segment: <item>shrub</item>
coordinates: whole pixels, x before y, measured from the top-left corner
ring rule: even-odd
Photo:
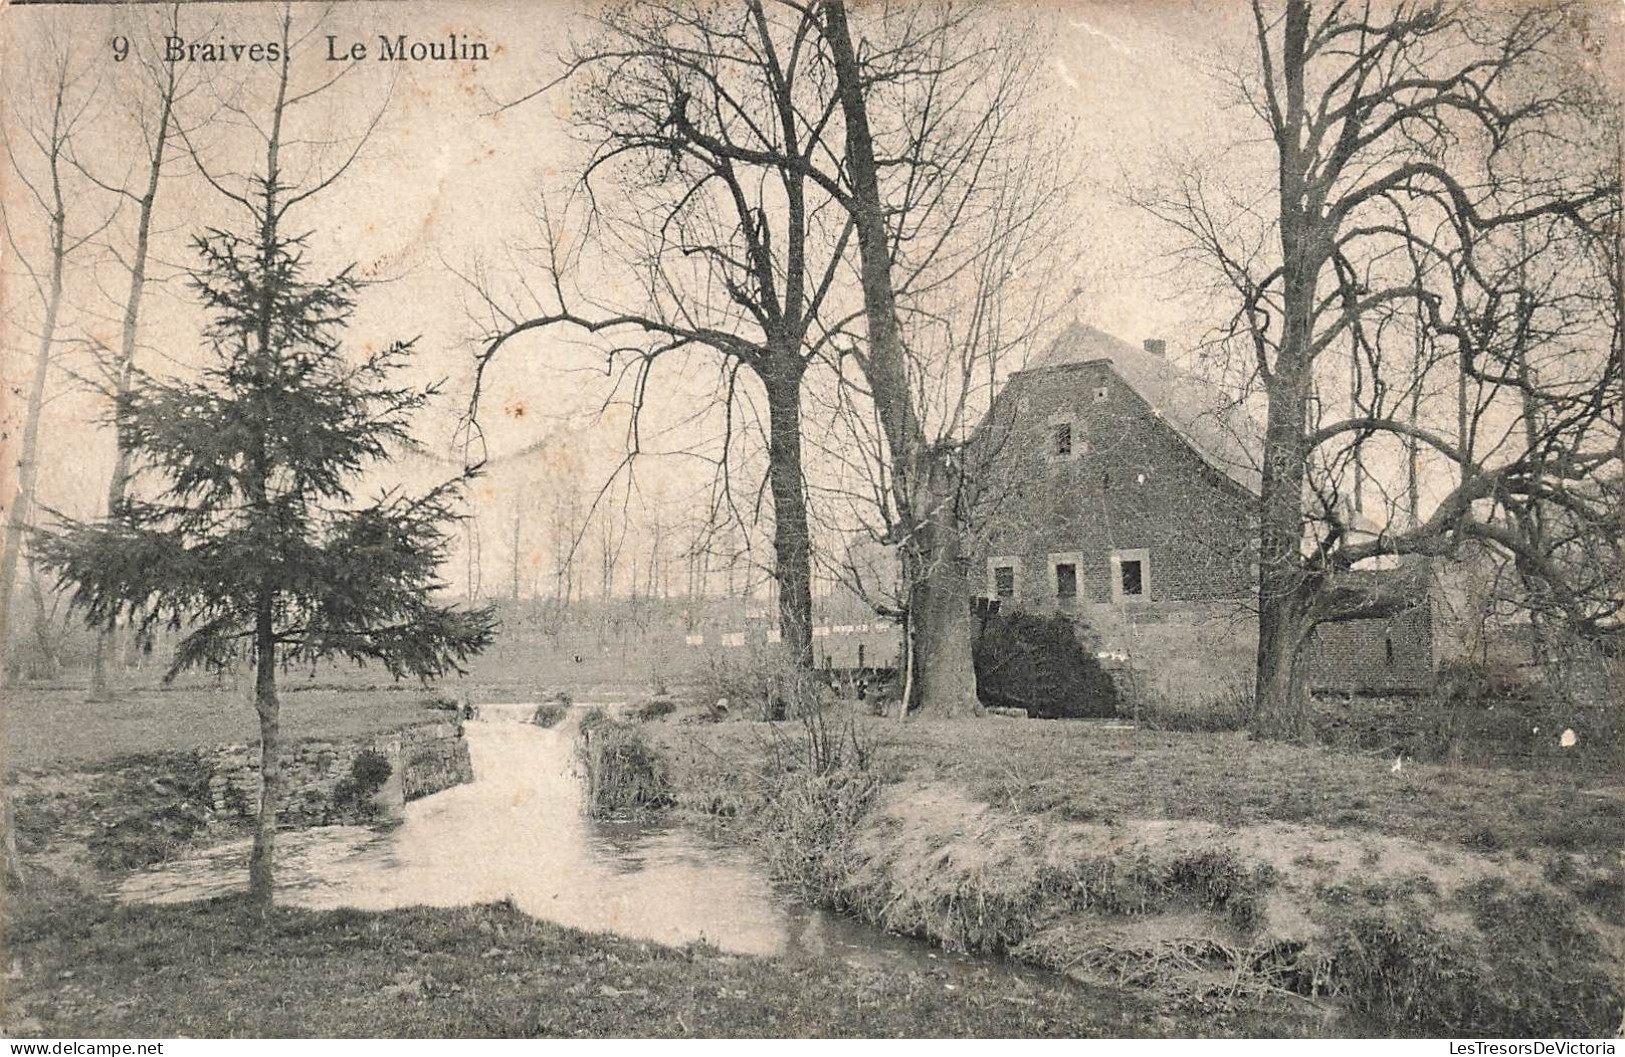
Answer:
[[[551,728],[563,720],[569,714],[569,705],[554,703],[539,705],[529,720],[533,724],[543,728]]]
[[[1440,697],[1449,705],[1477,705],[1481,703],[1527,697],[1533,689],[1535,681],[1531,668],[1503,662],[1488,662],[1456,659],[1441,665],[1436,677]]]
[[[435,710],[457,712],[461,711],[461,704],[456,698],[444,693],[436,693],[424,699],[424,708]]]
[[[986,619],[973,651],[980,699],[984,705],[1023,708],[1036,718],[1112,717],[1120,713],[1118,688],[1092,651],[1080,638],[1076,626],[1066,615],[1043,615],[1014,611],[995,613]]]
[[[167,859],[202,830],[212,816],[210,782],[212,771],[206,759],[195,753],[165,755],[145,759],[108,774],[105,787],[98,782],[96,802],[90,811],[100,824],[87,842],[96,865],[103,869],[138,869]]]
[[[368,816],[377,809],[372,799],[393,773],[393,769],[386,756],[376,749],[368,748],[358,753],[352,762],[349,775],[336,784],[333,795],[333,805],[342,812],[355,811]]]
[[[853,877],[859,872],[853,845],[858,828],[878,798],[882,780],[877,773],[877,725],[865,721],[852,706],[804,703],[790,724],[774,727],[766,766],[756,778],[751,814],[752,840],[760,848],[775,879],[797,886],[805,898],[819,905],[844,908],[848,905]]]
[[[833,692],[822,674],[798,665],[787,651],[778,646],[729,651],[709,658],[692,691],[695,703],[715,710],[716,702],[724,700],[728,703],[726,714],[712,717],[776,720],[792,718],[833,699]]]
[[[635,712],[636,718],[642,722],[649,722],[673,714],[678,706],[668,699],[658,698],[643,703]]]
[[[754,842],[761,850],[774,879],[797,887],[805,899],[819,905],[844,908],[849,900],[849,890],[858,871],[854,840],[858,828],[876,801],[880,787],[880,778],[849,759],[843,766],[821,773],[810,770],[777,773],[771,777],[772,791],[761,799],[753,816]]]
[[[583,733],[577,745],[588,778],[587,807],[590,814],[598,818],[641,813],[670,805],[674,800],[666,767],[657,750],[648,743],[642,731],[635,725],[617,722],[596,709],[581,721]]]
[[[1420,695],[1363,696],[1321,695],[1314,699],[1312,716],[1317,740],[1332,747],[1455,764],[1538,767],[1572,771],[1609,771],[1617,769],[1621,739],[1619,708],[1576,705],[1548,687],[1498,696],[1480,670],[1458,666],[1442,679],[1436,693]],[[1557,740],[1566,727],[1575,730],[1579,743],[1565,748]],[[1480,675],[1461,675],[1464,670]]]

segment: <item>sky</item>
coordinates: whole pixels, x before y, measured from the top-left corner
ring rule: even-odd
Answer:
[[[533,209],[539,195],[566,191],[583,157],[571,134],[569,95],[558,88],[510,109],[503,106],[553,80],[572,33],[583,32],[585,8],[559,0],[295,4],[294,82],[314,86],[342,69],[341,80],[294,115],[289,153],[299,173],[327,173],[375,117],[378,125],[342,178],[291,216],[295,226],[311,232],[311,260],[330,269],[352,262],[375,284],[364,292],[350,334],[365,343],[418,337],[422,378],[445,378],[446,394],[420,432],[426,447],[446,457],[466,402],[478,323],[464,277],[483,267],[513,279],[513,249],[538,241]],[[1210,158],[1228,148],[1245,157],[1249,125],[1211,73],[1250,47],[1245,5],[1171,0],[1079,0],[1008,10],[1034,16],[1043,66],[1035,106],[1048,126],[1064,132],[1079,175],[1066,197],[1077,249],[1074,273],[1033,278],[1077,295],[1052,328],[1077,318],[1133,342],[1161,336],[1179,361],[1212,321],[1212,309],[1190,273],[1169,259],[1170,233],[1130,203],[1190,157]],[[119,37],[138,50],[162,48],[161,8],[80,6],[8,8],[0,17],[8,142],[26,147],[17,132],[50,34],[72,39],[74,59],[99,90],[87,112],[82,163],[98,181],[122,183],[136,168],[120,106],[131,98],[136,63],[114,61]],[[514,344],[490,370],[482,407],[489,454],[502,455],[540,444],[570,448],[591,478],[608,471],[624,449],[624,416],[593,417],[604,391],[594,349],[560,334],[542,334]],[[146,301],[140,364],[153,373],[184,372],[202,355],[197,310],[179,274],[189,258],[187,240],[203,226],[232,224],[231,208],[180,155],[159,193],[155,283]],[[51,374],[42,453],[42,502],[81,514],[92,513],[105,489],[113,437],[98,421],[106,405],[74,382],[89,362],[71,348]],[[234,101],[253,113],[273,81],[270,63],[188,64],[197,87],[182,111],[199,158],[225,184],[247,163],[245,130],[222,104]],[[111,339],[126,282],[108,250],[129,230],[127,208],[86,249],[70,275],[65,334]],[[181,36],[195,44],[274,40],[280,5],[251,2],[222,5],[187,3],[181,13]],[[353,41],[375,46],[379,35],[483,42],[492,56],[484,62],[329,62],[329,34],[340,54]],[[14,254],[5,246],[5,379],[14,389],[30,377],[39,307]],[[24,254],[39,260],[41,229],[13,175],[0,191]],[[87,232],[106,219],[116,198],[71,172],[73,225]],[[698,367],[663,394],[665,411],[677,417],[712,390],[715,375]],[[16,399],[7,408],[15,437]]]
[[[497,109],[555,76],[569,33],[581,31],[577,8],[563,3],[294,4],[295,31],[317,29],[293,51],[296,84],[328,75],[326,35],[334,34],[339,45],[400,33],[434,40],[451,34],[488,43],[493,57],[484,63],[359,63],[332,95],[333,107],[303,127],[315,136],[327,121],[353,132],[388,98],[381,125],[345,177],[299,216],[313,230],[313,251],[332,261],[358,261],[364,274],[380,279],[357,315],[355,332],[420,333],[430,358],[461,368],[470,332],[460,283],[451,271],[498,259],[507,245],[536,237],[526,206],[543,187],[564,187],[580,155],[568,128],[568,96],[559,89],[513,110]],[[1207,44],[1206,17],[1184,3],[1074,3],[1052,9],[1044,24],[1056,29],[1041,104],[1076,129],[1076,150],[1084,176],[1070,200],[1087,247],[1072,285],[1085,288],[1075,310],[1087,320],[1130,339],[1158,334],[1180,339],[1179,289],[1163,276],[1147,221],[1118,197],[1124,175],[1140,171],[1211,122],[1211,87],[1186,55]],[[71,8],[10,8],[1,23],[7,53],[28,54],[54,23],[72,34],[79,60],[104,81],[97,107],[112,106],[135,66],[112,62],[112,39],[123,34],[137,46],[160,47],[163,32],[151,7],[129,12],[79,5]],[[184,240],[199,221],[218,222],[226,215],[219,199],[189,173],[183,159],[159,194],[160,248],[169,261],[185,260]],[[190,43],[271,40],[279,4],[186,5],[180,32]],[[496,407],[550,403],[526,361],[556,358],[558,341],[530,340],[492,379]],[[186,291],[172,287],[151,298],[146,341],[185,351]],[[275,72],[269,64],[196,63],[190,73],[263,90]],[[110,114],[91,131],[98,177],[121,176],[115,119]],[[202,148],[231,154],[244,138],[218,117],[194,133]],[[107,212],[108,197],[86,187],[72,204],[85,210],[87,225]],[[518,424],[491,437],[500,446],[528,444],[544,426]],[[220,93],[198,90],[192,112],[203,113]],[[30,77],[26,63],[7,63],[9,78]],[[117,279],[104,267],[101,284],[117,292]],[[126,209],[108,235],[116,235],[131,214]]]

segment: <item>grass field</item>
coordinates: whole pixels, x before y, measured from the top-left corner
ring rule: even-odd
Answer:
[[[1393,759],[1246,738],[1237,734],[1165,733],[1128,729],[1102,729],[1100,725],[992,720],[978,722],[974,737],[959,724],[918,724],[894,742],[899,764],[917,775],[955,779],[980,799],[1025,813],[1053,813],[1075,822],[1139,819],[1195,819],[1232,827],[1276,821],[1376,832],[1488,851],[1519,848],[1610,852],[1625,847],[1625,800],[1620,787],[1594,777],[1406,762],[1395,772]]]
[[[917,972],[887,973],[831,961],[778,961],[727,955],[705,947],[676,949],[576,931],[529,919],[504,904],[452,910],[415,909],[385,913],[276,911],[266,918],[232,900],[168,907],[123,908],[85,898],[63,898],[52,908],[33,907],[7,930],[6,951],[14,966],[1,1019],[6,1037],[444,1037],[1119,1036],[1178,1032],[1176,1024],[1116,992],[1109,996],[1062,980],[1038,981],[1014,994],[996,984]]]
[[[1131,820],[1195,820],[1233,827],[1276,821],[1408,837],[1488,852],[1515,849],[1612,853],[1625,846],[1625,789],[1593,776],[1404,762],[1397,773],[1391,759],[1308,746],[1253,740],[1235,733],[1169,733],[1082,722],[988,719],[924,722],[871,721],[866,736],[877,744],[882,768],[892,780],[952,783],[976,800],[1024,815],[1051,815],[1063,821],[1110,823]],[[704,757],[720,754],[732,768],[749,767],[768,739],[764,724],[733,724],[691,727],[660,724],[658,737],[678,752]],[[781,724],[782,735],[797,737],[793,724]]]
[[[228,689],[189,688],[169,690],[130,690],[109,701],[89,702],[83,690],[8,689],[4,698],[4,769],[8,772],[90,767],[125,756],[196,749],[231,743],[252,743],[258,738],[257,717],[245,693]],[[284,693],[281,698],[282,732],[288,740],[356,736],[398,728],[424,719],[431,694],[415,684],[403,684],[401,690],[314,690]]]

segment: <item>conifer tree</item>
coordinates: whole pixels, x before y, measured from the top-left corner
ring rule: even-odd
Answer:
[[[461,610],[435,602],[463,479],[454,479],[415,497],[393,488],[362,502],[352,493],[361,474],[409,439],[409,420],[437,391],[398,380],[412,353],[412,342],[397,343],[351,358],[340,345],[360,287],[350,268],[328,278],[310,278],[305,255],[307,236],[283,236],[275,176],[258,181],[254,230],[248,235],[211,229],[193,239],[201,261],[191,280],[208,313],[209,362],[196,377],[170,381],[143,376],[117,401],[115,420],[122,445],[135,460],[136,486],[104,522],[60,520],[35,541],[42,560],[73,588],[73,601],[95,627],[126,617],[143,634],[161,623],[183,633],[167,675],[248,663],[255,672],[254,704],[259,718],[262,792],[250,873],[251,896],[259,904],[271,903],[275,823],[281,795],[277,668],[332,659],[380,663],[394,676],[440,677],[489,644],[495,625],[491,610]]]

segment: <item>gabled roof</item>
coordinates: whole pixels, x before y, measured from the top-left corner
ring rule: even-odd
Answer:
[[[1027,374],[1055,367],[1105,361],[1124,383],[1136,392],[1204,461],[1255,496],[1261,491],[1261,457],[1263,449],[1263,429],[1245,410],[1228,402],[1213,384],[1182,371],[1168,360],[1095,328],[1074,321],[1022,373]]]

